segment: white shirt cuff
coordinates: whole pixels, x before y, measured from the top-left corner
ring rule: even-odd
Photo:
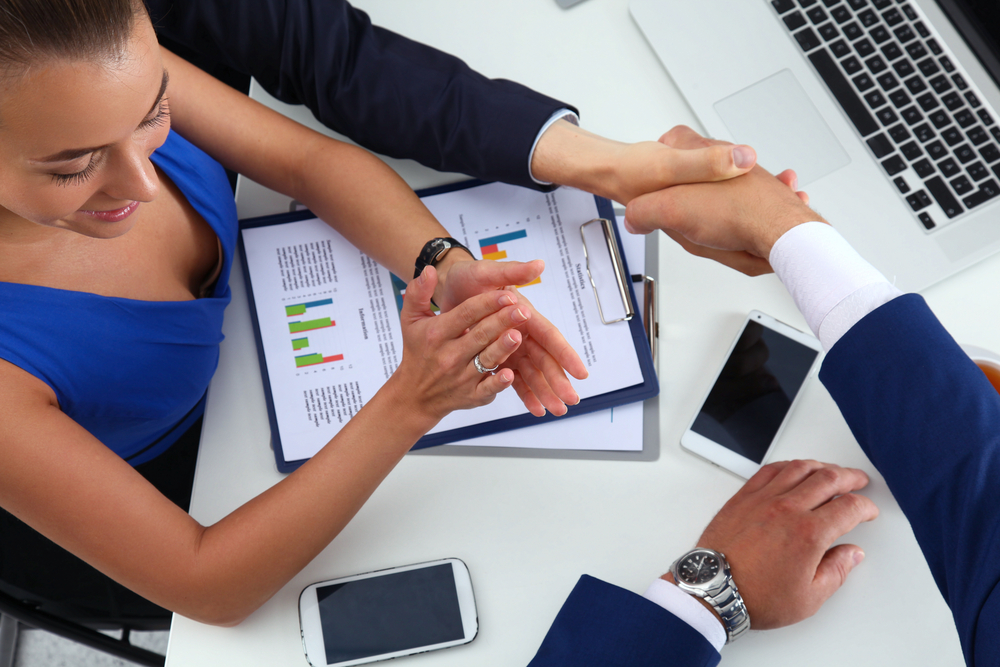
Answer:
[[[579,125],[579,118],[577,114],[566,108],[564,108],[555,112],[543,126],[537,134],[528,156],[528,167],[529,175],[536,184],[547,186],[553,183],[541,181],[535,178],[531,171],[531,166],[534,153],[537,146],[544,133],[556,122],[564,119],[575,125]]]
[[[719,653],[726,642],[726,633],[719,619],[692,596],[682,590],[674,584],[662,579],[656,579],[642,596],[662,607],[697,630]]]
[[[828,350],[852,327],[866,315],[903,293],[889,283],[881,273],[859,255],[832,226],[818,222],[809,222],[792,228],[778,239],[771,250],[769,261],[776,274],[789,292],[813,332],[819,339],[824,349]]]

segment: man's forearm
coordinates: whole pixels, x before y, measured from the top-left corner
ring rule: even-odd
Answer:
[[[147,0],[147,4],[158,32],[200,53],[256,78],[267,91],[284,102],[307,105],[323,123],[367,148],[392,157],[413,159],[435,169],[465,173],[475,177],[541,188],[529,175],[528,157],[540,129],[555,111],[569,106],[511,81],[487,79],[453,56],[372,25],[367,15],[343,0]]]
[[[939,323],[919,295],[909,294],[888,302],[862,319],[829,351],[819,376],[841,411],[854,436],[884,478],[911,525],[932,573],[953,614],[968,665],[1000,665],[1000,640],[996,612],[1000,607],[1000,510],[1000,398],[987,379]]]

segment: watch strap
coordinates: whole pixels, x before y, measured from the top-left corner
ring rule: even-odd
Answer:
[[[735,583],[730,576],[726,585],[716,596],[709,596],[705,598],[713,607],[721,618],[727,634],[727,644],[731,643],[750,630],[750,621],[748,612]]]
[[[414,278],[418,278],[426,266],[436,266],[447,254],[452,248],[460,248],[466,251],[470,256],[475,257],[468,248],[455,239],[450,237],[438,237],[427,242],[416,259],[415,266]]]

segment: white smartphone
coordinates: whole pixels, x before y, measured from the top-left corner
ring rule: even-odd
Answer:
[[[731,346],[712,386],[704,399],[700,408],[681,438],[681,445],[689,451],[746,479],[752,476],[764,463],[772,446],[780,434],[799,395],[801,386],[814,369],[822,348],[816,338],[755,310],[750,312],[739,334]]]
[[[469,643],[478,634],[478,621],[470,574],[463,561],[452,558],[355,575],[310,585],[300,594],[299,609],[303,646],[308,662],[315,667],[359,665]]]

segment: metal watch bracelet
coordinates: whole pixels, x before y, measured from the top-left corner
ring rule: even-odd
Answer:
[[[748,612],[734,581],[730,578],[727,586],[716,596],[706,596],[706,600],[717,612],[722,620],[727,636],[727,644],[731,643],[750,630],[750,621]]]

